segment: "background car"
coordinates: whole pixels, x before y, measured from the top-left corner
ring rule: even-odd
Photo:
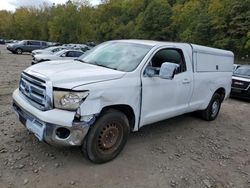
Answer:
[[[242,65],[237,64],[233,64],[233,72],[241,66]]]
[[[80,50],[84,52],[85,52],[91,49],[91,47],[84,45],[80,45],[72,48],[76,50]]]
[[[54,47],[50,47],[43,49],[33,50],[32,52],[32,56],[39,54],[53,54],[57,52],[68,48],[61,46],[52,46]]]
[[[4,39],[0,39],[0,44],[5,44],[5,40]]]
[[[31,40],[24,40],[22,41],[21,41],[17,43],[8,44],[7,47],[7,49],[13,53],[20,54],[22,54],[24,52],[32,52],[33,50],[47,48],[48,46],[47,42],[43,41]]]
[[[84,54],[84,52],[79,50],[62,50],[54,54],[40,54],[34,55],[34,56],[32,60],[32,65],[35,64],[46,61],[57,60],[66,60],[75,59],[79,57]]]
[[[55,46],[62,46],[62,44],[58,42],[48,42],[48,46],[50,47]]]
[[[250,65],[243,65],[239,67],[234,71],[232,81],[232,85],[231,96],[233,97],[237,97],[241,98],[250,99]]]

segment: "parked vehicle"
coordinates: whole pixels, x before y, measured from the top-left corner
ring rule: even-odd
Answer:
[[[52,46],[54,47],[50,47],[43,49],[33,50],[32,52],[32,56],[39,54],[53,54],[57,52],[68,48],[61,46]]]
[[[4,39],[0,39],[0,44],[5,44],[5,40]]]
[[[50,47],[55,46],[62,46],[62,44],[58,42],[48,42],[48,46]]]
[[[46,62],[32,66],[22,72],[19,88],[13,92],[13,106],[21,122],[40,140],[52,145],[69,146],[80,146],[88,158],[95,163],[102,163],[114,159],[121,151],[125,145],[130,131],[137,131],[143,126],[189,112],[200,111],[202,117],[209,122],[217,118],[223,100],[229,96],[231,88],[232,70],[234,58],[233,52],[191,44],[135,40],[120,40],[106,42],[95,47],[88,53],[75,60]]]
[[[88,42],[85,44],[91,48],[95,47],[97,44],[94,42]]]
[[[77,58],[81,56],[85,52],[78,50],[61,50],[53,54],[38,54],[33,56],[32,61],[32,65],[42,62],[46,61],[57,60],[68,60]]]
[[[20,54],[22,54],[24,52],[32,52],[33,50],[46,48],[48,47],[47,42],[42,41],[30,40],[24,40],[16,43],[10,44],[7,45],[7,49],[13,53]]]
[[[90,48],[86,46],[87,47],[76,47],[72,48],[75,50],[79,50],[85,53],[86,52],[90,50]]]
[[[233,72],[238,69],[241,65],[237,64],[233,64]]]
[[[241,98],[250,99],[250,65],[242,65],[234,71],[232,79],[232,85],[231,96],[233,97],[237,97]]]

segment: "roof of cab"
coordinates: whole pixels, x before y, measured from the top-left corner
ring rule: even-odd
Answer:
[[[146,40],[132,39],[128,39],[126,40],[114,40],[116,41],[132,43],[146,45],[150,46],[165,45],[163,44],[168,45],[172,45],[176,43],[170,42],[165,42],[150,40]]]
[[[129,39],[127,40],[114,40],[117,41],[126,42],[139,44],[151,46],[156,46],[169,45],[174,46],[183,45],[187,46],[187,45],[191,47],[192,48],[194,52],[198,52],[205,53],[214,54],[230,56],[234,56],[233,52],[221,49],[209,47],[189,43],[173,42],[156,41],[152,40],[145,40],[133,39]]]

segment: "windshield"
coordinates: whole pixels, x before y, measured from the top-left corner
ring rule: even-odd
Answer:
[[[145,56],[152,47],[147,45],[138,44],[123,42],[117,42],[111,41],[113,42],[107,42],[97,46],[79,58],[80,59],[85,62],[88,63],[113,69],[121,71],[129,72],[135,70]]]
[[[249,68],[247,67],[241,67],[237,69],[236,69],[234,73],[235,75],[250,76],[250,66]]]

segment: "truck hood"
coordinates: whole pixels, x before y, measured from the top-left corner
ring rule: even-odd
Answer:
[[[77,61],[73,60],[61,60],[59,61],[50,61],[37,64],[32,66],[25,70],[26,73],[37,76],[42,75],[42,77],[47,77],[52,83],[53,87],[65,88],[66,89],[71,89],[77,86],[89,84],[97,82],[106,81],[110,80],[119,79],[126,74],[123,72],[110,69]]]

